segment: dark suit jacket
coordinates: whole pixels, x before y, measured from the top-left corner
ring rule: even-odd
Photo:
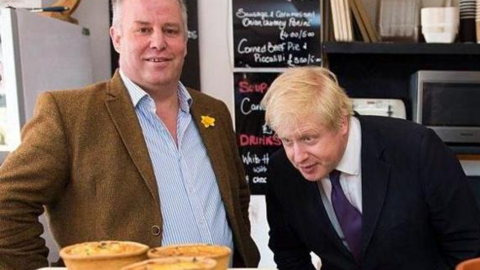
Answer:
[[[451,269],[460,261],[478,255],[480,248],[480,213],[463,171],[457,159],[432,131],[421,126],[407,121],[378,117],[360,117],[362,137],[361,157],[363,210],[362,221],[362,263],[361,267],[356,264],[352,255],[340,240],[327,215],[316,183],[307,181],[289,162],[283,149],[272,155],[269,170],[267,196],[267,211],[270,228],[270,246],[279,269],[313,269],[309,254],[311,250],[321,258],[323,265],[322,270],[348,270],[352,269],[385,270],[428,270]]]
[[[110,239],[137,241],[153,247],[162,245],[162,217],[157,186],[146,144],[130,97],[117,71],[110,81],[90,86],[84,89],[48,92],[40,96],[37,102],[35,116],[22,130],[22,145],[6,159],[0,168],[0,262],[22,270],[39,268],[46,265],[47,250],[44,242],[40,237],[42,226],[37,220],[46,205],[53,235],[61,247],[79,242]],[[259,253],[251,237],[248,210],[250,196],[238,150],[229,112],[223,103],[196,91],[190,91],[193,101],[191,112],[204,143],[213,167],[234,239],[235,253],[234,263],[244,266],[257,266],[259,259]],[[215,126],[206,128],[200,123],[202,114],[216,118]]]

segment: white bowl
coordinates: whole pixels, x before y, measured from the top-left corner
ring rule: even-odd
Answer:
[[[421,9],[421,25],[429,25],[442,23],[447,24],[459,24],[459,11],[457,7],[428,7]]]
[[[423,34],[427,43],[453,43],[454,39],[455,41],[456,33],[450,32],[433,33],[427,32],[423,32]]]
[[[440,24],[436,25],[422,25],[422,33],[458,33],[459,26],[457,25]]]

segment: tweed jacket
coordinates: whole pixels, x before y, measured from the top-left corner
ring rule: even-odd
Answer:
[[[158,189],[147,147],[131,99],[117,71],[111,80],[76,90],[46,92],[38,98],[33,118],[22,129],[22,145],[9,156],[0,168],[0,269],[36,269],[47,265],[48,250],[40,236],[44,229],[37,219],[46,210],[53,235],[60,247],[80,242],[110,239],[136,241],[153,247],[162,245],[162,218]],[[235,249],[234,265],[239,266],[255,267],[259,260],[258,250],[250,235],[250,223],[248,217],[250,195],[239,156],[231,119],[227,107],[222,102],[196,91],[189,90],[193,100],[191,112],[202,138],[214,170],[233,236]],[[203,114],[216,118],[215,126],[204,128],[200,121]]]

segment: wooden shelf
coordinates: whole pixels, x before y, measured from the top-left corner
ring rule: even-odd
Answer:
[[[480,44],[470,43],[435,44],[431,43],[375,43],[353,42],[325,42],[323,45],[324,54],[369,54],[410,55],[420,54],[423,55],[432,55],[436,54],[443,55],[480,55]]]
[[[458,154],[456,155],[459,160],[467,160],[476,161],[480,160],[480,155],[470,155],[462,154]]]

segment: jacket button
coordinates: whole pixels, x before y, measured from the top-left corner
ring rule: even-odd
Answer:
[[[155,236],[157,236],[161,234],[161,229],[158,225],[154,225],[153,227],[152,225],[151,231],[152,229],[152,234]]]

